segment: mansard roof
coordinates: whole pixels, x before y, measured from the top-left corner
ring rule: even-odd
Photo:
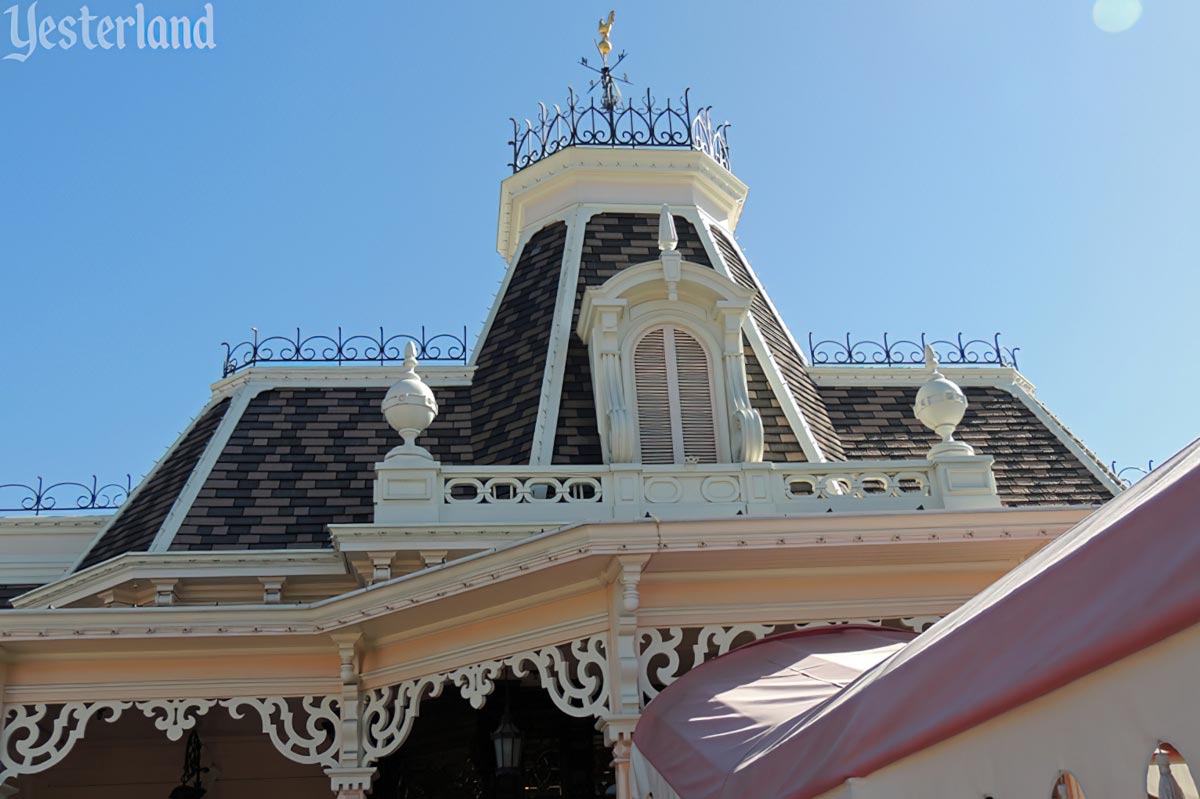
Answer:
[[[389,383],[390,367],[336,371],[280,367],[245,371],[217,384],[215,398],[127,502],[78,566],[81,570],[126,552],[330,548],[329,525],[372,523],[375,466],[400,440],[381,414],[380,405]],[[603,460],[587,347],[575,331],[584,294],[626,268],[659,258],[657,213],[597,210],[586,215],[574,234],[567,221],[553,220],[527,235],[503,283],[469,370],[424,367],[441,411],[419,441],[442,464],[485,466],[600,466]],[[717,270],[755,294],[743,335],[749,398],[763,420],[766,462],[922,459],[937,438],[913,417],[912,406],[919,380],[916,369],[872,367],[873,380],[845,380],[838,369],[811,369],[728,230],[699,214],[675,215],[681,257],[692,264]],[[965,385],[970,407],[959,436],[981,454],[992,456],[1000,500],[1004,506],[1098,504],[1111,497],[1117,481],[1040,406],[1014,369],[993,370],[991,384]],[[539,448],[539,437],[553,437]]]
[[[168,549],[175,551],[330,548],[329,524],[370,524],[373,514],[374,467],[384,453],[401,443],[378,409],[386,389],[373,386],[282,386],[266,389],[251,399],[211,465],[198,471],[199,490],[188,504]],[[964,388],[971,404],[958,436],[980,452],[992,455],[999,494],[1003,506],[1062,505],[1097,505],[1112,497],[1112,492],[1097,475],[1100,464],[1071,452],[1062,431],[1038,418],[1032,398],[1015,388],[981,386]],[[844,442],[848,460],[921,459],[937,438],[912,418],[911,407],[918,386],[910,385],[912,369],[891,369],[899,374],[895,386],[822,385],[820,389],[834,426]],[[146,518],[164,519],[179,490],[152,475],[146,486],[131,499],[82,565],[91,565],[126,551],[145,551],[154,537]],[[448,386],[435,389],[442,411],[420,442],[445,464],[475,464],[469,386]],[[769,446],[796,453],[795,441],[776,441],[788,435],[779,421],[769,427]],[[590,453],[570,461],[572,465],[599,463]],[[186,437],[165,462],[189,441]]]

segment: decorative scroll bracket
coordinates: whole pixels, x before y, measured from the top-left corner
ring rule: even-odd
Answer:
[[[434,675],[408,680],[393,686],[377,688],[363,695],[362,716],[362,765],[370,766],[399,749],[410,733],[424,699],[439,697],[446,685],[453,685],[475,709],[481,708],[494,690],[496,682],[508,668],[518,678],[536,672],[542,685],[558,708],[568,715],[581,718],[605,716],[609,709],[609,676],[604,639],[598,636],[520,653],[499,660],[490,660]]]
[[[192,698],[138,701],[105,700],[93,702],[71,702],[55,705],[43,703],[7,706],[0,738],[0,787],[20,776],[41,773],[62,761],[85,735],[92,720],[115,722],[132,707],[138,710],[172,741],[177,741],[196,726],[198,718],[220,704],[235,719],[241,719],[247,707],[257,712],[264,732],[281,754],[297,763],[334,767],[341,747],[338,704],[337,697],[305,696],[296,699],[304,716],[300,727],[286,697],[237,698],[219,700]],[[51,708],[57,709],[51,718]]]

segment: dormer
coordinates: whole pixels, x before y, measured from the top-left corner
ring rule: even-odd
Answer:
[[[763,420],[750,404],[742,332],[755,294],[709,267],[682,260],[672,215],[664,204],[660,218],[659,237],[660,259],[625,268],[601,285],[586,290],[575,331],[588,347],[604,462],[658,464],[760,462],[763,456]]]

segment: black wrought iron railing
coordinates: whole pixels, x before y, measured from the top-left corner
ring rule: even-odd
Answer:
[[[513,120],[512,159],[510,165],[515,173],[569,147],[651,148],[688,148],[703,152],[729,170],[728,123],[714,125],[711,120],[711,105],[692,109],[688,89],[675,103],[670,99],[660,105],[649,91],[635,102],[632,98],[609,109],[591,97],[586,103],[570,89],[566,107],[540,105],[536,119]]]
[[[35,484],[0,484],[0,513],[30,513],[38,515],[49,512],[77,512],[115,510],[126,500],[132,490],[131,476],[127,474],[125,483],[118,482],[99,484],[97,477],[93,474],[91,483],[69,482],[60,482],[48,484],[39,476]]]
[[[1150,473],[1154,468],[1154,461],[1150,460],[1145,467],[1139,466],[1131,466],[1119,467],[1116,461],[1112,461],[1110,469],[1124,486],[1128,487]]]
[[[422,325],[418,335],[406,333],[387,334],[382,326],[377,333],[346,335],[339,325],[335,336],[321,334],[304,336],[298,327],[294,336],[276,335],[260,338],[258,328],[252,328],[253,334],[250,339],[235,343],[223,342],[226,351],[221,376],[227,377],[243,369],[260,364],[285,363],[370,363],[383,364],[403,361],[405,347],[410,341],[416,345],[418,360],[424,362],[453,362],[466,364],[468,358],[467,331],[465,325],[460,336],[455,333],[429,334]]]
[[[900,366],[922,364],[925,359],[925,347],[931,344],[940,363],[948,365],[995,365],[1017,367],[1017,347],[1008,348],[1001,344],[999,332],[988,339],[966,339],[961,332],[953,339],[930,339],[923,333],[916,339],[893,339],[885,332],[880,340],[853,340],[848,332],[843,339],[830,339],[816,340],[810,331],[808,350],[810,363],[816,366],[829,365],[877,365]]]

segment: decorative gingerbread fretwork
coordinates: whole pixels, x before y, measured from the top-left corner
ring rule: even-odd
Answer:
[[[607,662],[602,638],[594,637],[572,642],[569,646],[570,658],[564,654],[561,647],[549,647],[517,655],[505,660],[512,667],[516,676],[520,677],[536,669],[543,688],[547,691],[558,708],[568,715],[578,717],[601,716],[607,709]]]
[[[148,718],[153,719],[155,727],[166,734],[167,738],[172,741],[179,741],[185,732],[192,730],[195,726],[199,717],[205,714],[217,704],[217,700],[199,699],[169,699],[136,702],[135,706]]]
[[[330,696],[307,696],[296,699],[277,697],[244,697],[221,700],[220,704],[225,707],[234,719],[241,719],[248,709],[257,713],[262,732],[268,736],[277,750],[286,757],[300,764],[312,764],[328,767],[337,766],[341,740],[341,721],[337,698]],[[295,705],[299,707],[299,720],[294,709]]]
[[[375,689],[364,694],[362,703],[363,761],[367,766],[398,750],[410,733],[424,700],[439,697],[447,685],[457,687],[462,697],[478,710],[495,690],[495,682],[509,669],[517,679],[536,672],[542,686],[560,710],[575,717],[601,716],[608,711],[608,672],[604,645],[602,637],[591,637],[564,644],[550,646],[480,663],[425,677],[411,679],[395,685]]]
[[[84,736],[91,720],[110,722],[117,720],[133,703],[125,701],[99,701],[95,702],[73,702],[57,705],[41,703],[29,705],[13,705],[8,707],[0,737],[0,787],[19,776],[40,773],[61,762]]]

